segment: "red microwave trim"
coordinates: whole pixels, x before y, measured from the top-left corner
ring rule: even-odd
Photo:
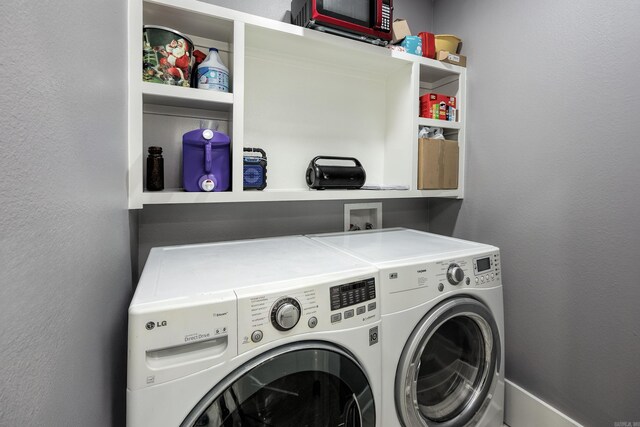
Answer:
[[[376,29],[382,28],[382,0],[376,0],[376,11],[374,29],[378,28]]]
[[[322,23],[335,28],[342,28],[357,33],[369,35],[384,40],[391,40],[392,38],[391,31],[380,31],[374,28],[371,28],[360,25],[344,20],[339,19],[322,14],[318,12],[317,7],[316,0],[312,0],[312,8],[311,19],[318,23]],[[382,23],[382,0],[371,0],[376,2],[376,27],[380,27]]]

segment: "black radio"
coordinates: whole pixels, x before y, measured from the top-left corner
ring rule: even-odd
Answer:
[[[317,156],[309,163],[306,174],[306,181],[308,186],[313,189],[323,190],[326,189],[359,189],[364,185],[366,178],[366,173],[360,162],[356,159],[352,157]],[[354,166],[328,165],[319,165],[318,160],[328,160],[353,162]]]
[[[265,151],[259,148],[244,148],[243,161],[243,189],[246,190],[250,189],[263,190],[267,185],[267,159]]]

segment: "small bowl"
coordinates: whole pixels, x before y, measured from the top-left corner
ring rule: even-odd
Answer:
[[[445,34],[440,35],[435,35],[435,43],[436,51],[438,52],[442,50],[447,51],[451,53],[457,53],[459,44],[463,41],[455,35]]]

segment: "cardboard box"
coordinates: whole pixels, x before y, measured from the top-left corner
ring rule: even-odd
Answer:
[[[459,66],[466,67],[466,60],[467,62],[466,56],[461,55],[442,50],[437,53],[437,60]]]
[[[458,188],[458,177],[459,147],[457,141],[447,140],[419,138],[418,143],[418,190],[441,189],[454,189]]]
[[[418,149],[418,190],[433,189],[439,189],[441,184],[441,164],[440,160],[441,148],[440,140],[421,138],[419,138]]]
[[[443,160],[442,158],[443,165],[442,169],[443,169],[442,189],[458,189],[459,155],[459,147],[457,141],[443,140]]]
[[[392,43],[398,43],[407,36],[410,36],[411,34],[408,23],[405,19],[396,19],[392,24]]]

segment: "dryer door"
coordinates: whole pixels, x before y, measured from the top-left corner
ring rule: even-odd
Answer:
[[[428,313],[415,328],[402,353],[396,374],[396,406],[399,418],[405,426],[437,426],[441,427],[474,425],[484,412],[488,404],[499,377],[500,365],[500,337],[497,325],[489,309],[479,301],[465,296],[445,301]]]
[[[363,369],[350,354],[336,346],[321,342],[302,342],[285,346],[266,352],[235,371],[214,387],[189,414],[181,426],[209,426],[213,427],[224,426],[316,426],[375,427],[375,408],[372,391]]]

